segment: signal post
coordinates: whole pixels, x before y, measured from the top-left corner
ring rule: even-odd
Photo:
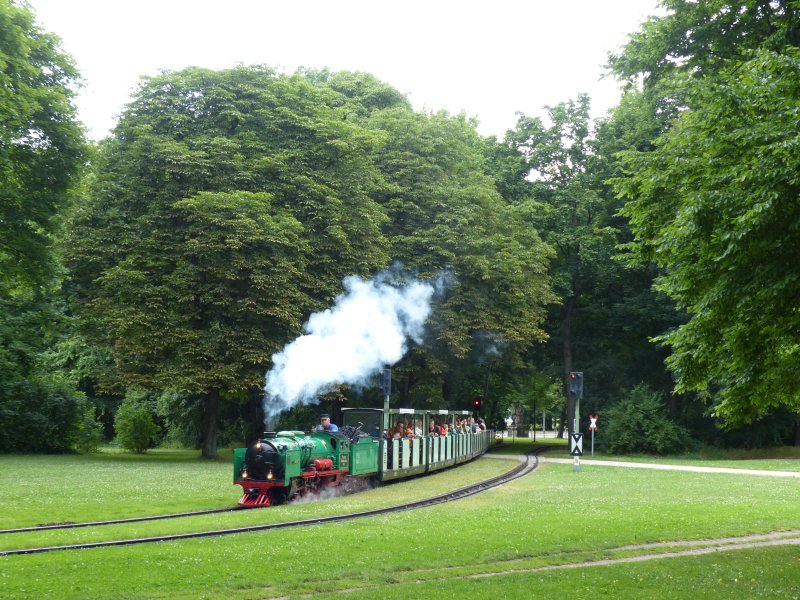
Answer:
[[[572,433],[570,435],[570,454],[574,457],[573,472],[580,472],[580,457],[583,453],[582,448],[582,439],[583,435],[580,431],[579,426],[580,403],[583,393],[583,372],[573,372],[569,372],[568,381],[568,393],[569,399],[574,400],[574,417]]]

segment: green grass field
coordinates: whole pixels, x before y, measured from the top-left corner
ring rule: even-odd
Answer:
[[[0,557],[0,598],[260,598],[326,594],[336,598],[465,597],[553,598],[571,594],[626,598],[796,598],[800,589],[800,545],[763,546],[692,556],[669,554],[692,548],[709,548],[713,538],[782,532],[797,539],[800,528],[800,479],[595,467],[574,474],[570,465],[545,464],[531,476],[452,504],[349,522],[151,545]],[[109,454],[93,457],[0,457],[0,503],[5,526],[71,520],[80,515],[112,516],[108,502],[120,493],[126,513],[150,514],[231,505],[237,498],[228,464],[202,462],[185,453],[157,454],[140,458]],[[507,470],[516,462],[486,457],[464,467],[346,497],[312,503],[194,518],[129,530],[121,528],[38,534],[50,544],[113,538],[157,530],[188,531],[341,513],[423,497]],[[16,478],[40,468],[59,475],[61,500],[42,502],[27,479],[23,484]],[[0,536],[4,548],[20,547],[43,539],[16,534]],[[105,486],[98,492],[86,488],[99,480]],[[520,449],[504,445],[505,451],[519,454]],[[638,562],[596,563],[601,560]],[[193,494],[179,494],[189,486]]]

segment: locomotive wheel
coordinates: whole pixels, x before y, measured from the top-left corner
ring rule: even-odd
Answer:
[[[332,475],[325,478],[325,487],[333,487],[338,486],[342,479],[342,475]]]
[[[278,505],[283,504],[287,501],[289,494],[289,489],[282,487],[277,488],[271,488],[268,492],[269,499],[271,505]]]

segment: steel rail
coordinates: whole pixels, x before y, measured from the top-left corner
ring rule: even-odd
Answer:
[[[187,517],[193,516],[213,514],[237,511],[243,509],[240,507],[229,507],[231,508],[215,509],[158,515],[154,515],[121,519],[89,522],[65,523],[46,524],[33,526],[9,529],[0,529],[0,534],[31,532],[67,529],[98,526],[122,524]]]
[[[417,509],[462,499],[499,486],[524,476],[536,469],[539,463],[538,455],[545,447],[532,449],[525,457],[525,461],[504,474],[442,494],[428,498],[398,505],[339,515],[227,529],[158,536],[152,537],[68,545],[28,548],[0,551],[0,557],[24,554],[36,554],[60,550],[71,550],[101,548],[152,543],[219,536],[338,522]],[[224,512],[236,509],[221,509],[213,512]],[[167,515],[154,518],[172,518]],[[190,515],[195,513],[184,513]]]

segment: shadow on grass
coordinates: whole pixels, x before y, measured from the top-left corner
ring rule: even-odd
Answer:
[[[159,448],[149,449],[146,453],[140,454],[132,453],[115,446],[104,446],[98,452],[82,455],[77,455],[88,461],[103,462],[147,463],[160,462],[175,462],[179,463],[194,462],[201,462],[205,463],[218,462],[228,463],[232,462],[233,452],[232,448],[223,448],[218,450],[218,457],[214,459],[206,459],[201,456],[200,450],[192,449]]]
[[[506,438],[493,445],[488,451],[493,454],[503,454],[514,455],[525,454],[534,448],[546,447],[549,452],[551,448],[557,450],[562,449],[567,452],[567,439],[552,438],[536,439],[534,442],[533,438]]]

